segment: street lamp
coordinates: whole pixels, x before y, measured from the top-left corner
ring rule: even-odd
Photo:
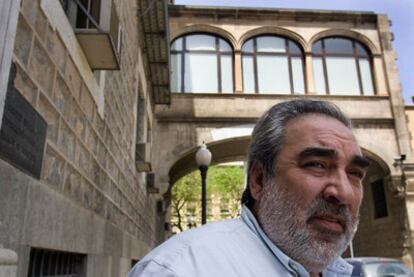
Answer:
[[[204,142],[203,142],[196,154],[196,160],[197,164],[199,167],[201,175],[202,195],[202,224],[204,225],[206,222],[206,178],[208,167],[209,166],[211,162],[212,156],[211,152],[207,149],[207,147]]]
[[[196,227],[196,224],[192,215],[190,214],[188,214],[187,217],[187,225],[190,230],[192,227]]]

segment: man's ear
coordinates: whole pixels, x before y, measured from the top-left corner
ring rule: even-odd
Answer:
[[[249,180],[250,192],[252,197],[255,201],[259,201],[262,196],[264,183],[265,183],[265,179],[262,166],[256,162],[252,165],[249,175]]]

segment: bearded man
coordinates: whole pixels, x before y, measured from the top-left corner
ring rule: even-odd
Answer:
[[[175,236],[151,252],[132,269],[129,276],[188,277],[220,276],[231,277],[309,276],[340,277],[351,276],[352,267],[339,257],[351,241],[358,225],[359,209],[362,198],[362,184],[369,162],[362,154],[351,129],[350,120],[334,105],[325,101],[303,100],[293,100],[275,105],[260,118],[253,131],[248,156],[248,182],[242,198],[242,211],[241,218],[209,224]]]

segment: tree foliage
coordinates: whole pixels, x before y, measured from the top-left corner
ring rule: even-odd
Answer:
[[[200,193],[199,188],[201,180],[200,176],[194,173],[198,172],[194,172],[187,175],[178,180],[176,184],[172,188],[172,199],[171,203],[173,220],[172,225],[177,227],[181,231],[183,231],[183,227],[184,209],[187,203],[194,203],[198,201]]]
[[[240,198],[243,190],[244,178],[244,171],[242,166],[212,166],[208,168],[207,177],[207,199],[217,198],[220,199],[221,205],[226,206],[228,210],[228,215],[222,215],[223,218],[237,217],[240,209]],[[179,179],[172,189],[172,200],[171,204],[172,212],[172,225],[177,227],[181,231],[183,231],[187,219],[185,218],[187,214],[191,214],[197,217],[196,211],[201,211],[201,180],[199,171],[195,171]]]

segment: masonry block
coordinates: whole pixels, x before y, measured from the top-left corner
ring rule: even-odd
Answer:
[[[78,171],[71,166],[67,166],[67,172],[65,180],[63,186],[64,191],[79,202],[82,202],[83,195],[82,194],[81,180],[81,176]]]
[[[65,79],[71,92],[75,98],[78,98],[81,90],[81,84],[82,84],[80,75],[74,63],[71,58],[68,58],[66,62],[65,71]]]
[[[91,128],[89,133],[87,137],[87,145],[89,150],[96,156],[97,156],[98,150],[97,152],[98,146],[98,137],[93,129]]]
[[[57,74],[56,82],[54,90],[53,99],[55,105],[63,116],[67,119],[71,116],[72,112],[71,108],[73,100],[68,87],[63,79],[60,75],[61,74]]]
[[[67,120],[70,126],[74,129],[76,134],[81,140],[85,140],[85,127],[86,121],[83,116],[84,115],[82,111],[80,109],[76,101],[72,101],[71,106],[71,110],[68,116]]]
[[[23,69],[18,65],[16,65],[16,76],[14,80],[14,85],[17,90],[31,103],[33,107],[36,107],[36,103],[38,91],[37,88]]]
[[[46,17],[42,11],[40,9],[37,13],[35,21],[35,25],[34,25],[37,35],[40,37],[41,41],[45,41],[48,24],[46,18]]]
[[[92,121],[95,105],[93,100],[88,89],[84,86],[81,93],[80,98],[80,104],[82,109],[85,114],[87,119],[91,121]]]
[[[95,190],[93,186],[89,181],[84,178],[82,178],[82,201],[85,206],[90,209],[92,209],[93,205],[93,201],[94,191]]]
[[[92,177],[91,179],[95,185],[99,187],[99,184],[101,180],[101,176],[105,174],[104,173],[99,165],[99,163],[94,160],[96,159],[94,159],[92,167]]]
[[[29,67],[31,76],[33,76],[33,79],[37,81],[41,87],[47,94],[52,91],[53,80],[55,71],[55,68],[47,53],[39,41],[35,38],[31,54],[30,63]]]
[[[21,10],[22,14],[26,17],[31,26],[33,26],[33,28],[36,24],[36,21],[38,14],[40,11],[40,0],[23,0],[21,4]]]
[[[22,64],[27,65],[29,57],[31,46],[32,44],[33,32],[32,30],[25,19],[25,18],[20,15],[18,21],[17,29],[16,33],[14,51],[15,54]]]
[[[75,150],[76,138],[74,134],[70,129],[68,125],[62,121],[60,125],[59,132],[59,137],[57,145],[60,151],[61,151],[65,154],[67,158],[73,162],[74,160],[75,162]]]
[[[98,214],[102,216],[104,216],[105,212],[105,208],[104,204],[105,200],[103,195],[100,191],[96,190],[94,190],[93,193],[93,204],[92,209]]]
[[[95,121],[95,126],[96,130],[100,135],[103,139],[105,133],[106,127],[104,120],[99,116],[98,115],[96,119],[95,117],[94,123]]]
[[[58,188],[62,186],[65,178],[65,162],[63,158],[55,151],[48,145],[46,148],[43,166],[42,179],[46,180],[49,184]]]
[[[61,40],[58,35],[52,28],[48,27],[48,28],[45,45],[52,59],[55,63],[62,74],[64,74],[65,70],[66,61],[67,57],[67,53],[62,41]]]
[[[83,174],[87,176],[91,170],[91,158],[90,154],[86,148],[82,145],[79,143],[77,148],[76,163],[77,165],[80,169]]]
[[[102,166],[104,167],[105,162],[107,157],[107,152],[106,148],[102,142],[100,140],[98,143],[98,154],[97,158],[101,165]]]
[[[39,99],[38,106],[38,110],[39,112],[46,121],[48,125],[47,133],[47,137],[49,141],[53,142],[56,146],[57,145],[58,135],[59,121],[60,117],[59,114],[53,106],[46,97],[42,94],[40,94]]]

